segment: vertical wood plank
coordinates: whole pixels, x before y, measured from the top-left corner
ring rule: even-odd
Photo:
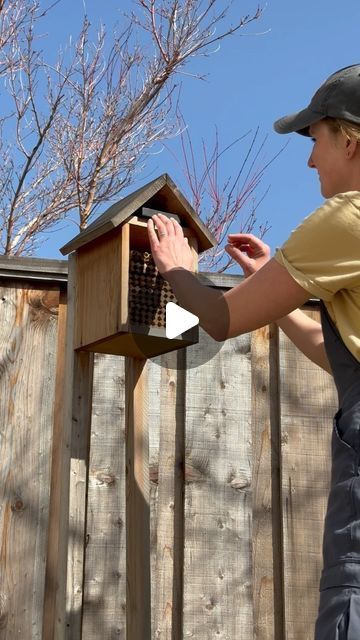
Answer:
[[[322,534],[330,477],[330,445],[332,425],[332,417],[336,409],[336,394],[332,377],[303,356],[282,332],[280,338],[280,383],[282,442],[282,496],[284,552],[284,585],[286,640],[302,640],[312,638],[318,605],[318,586],[322,562]],[[308,310],[309,315],[317,318],[319,312]]]
[[[126,602],[127,622],[127,640],[151,640],[151,603],[150,580],[150,530],[149,443],[146,416],[146,407],[143,402],[146,395],[145,360],[132,358],[126,358],[125,364],[126,404],[126,516],[127,594]]]
[[[71,432],[71,449],[69,499],[69,526],[67,576],[67,597],[66,608],[67,624],[66,637],[70,640],[81,640],[82,632],[84,567],[85,563],[87,504],[88,475],[92,397],[93,367],[94,354],[87,352],[79,352],[73,351],[73,406]]]
[[[125,501],[125,373],[123,357],[97,354],[95,358],[93,399],[89,472],[86,550],[82,636],[83,640],[97,640],[102,637],[111,639],[126,640],[126,588]]]
[[[67,609],[66,605],[67,597],[69,521],[69,499],[70,477],[71,442],[73,405],[74,359],[73,355],[74,349],[73,337],[74,333],[75,298],[75,283],[76,259],[74,255],[70,255],[68,263],[68,273],[65,350],[64,354],[59,355],[64,358],[64,372],[63,379],[58,382],[63,388],[58,389],[59,399],[59,412],[57,417],[60,433],[60,441],[58,445],[58,451],[54,453],[58,456],[58,469],[54,468],[55,482],[59,482],[56,510],[57,514],[57,521],[53,524],[59,527],[58,537],[57,564],[55,577],[57,585],[55,607],[55,628],[53,634],[54,640],[64,640],[67,636],[68,626]],[[44,640],[52,640],[50,627]]]
[[[184,421],[185,399],[185,376],[184,365],[186,356],[184,350],[167,354],[161,357],[161,410],[158,473],[157,536],[155,582],[156,592],[153,604],[155,609],[154,632],[153,637],[162,640],[182,639],[183,566],[184,522],[183,488],[184,484]]]
[[[59,300],[59,288],[31,287],[26,282],[9,282],[0,289],[0,372],[0,553],[0,636],[2,640],[26,638],[30,640],[41,640],[42,633],[48,515],[49,511],[51,445],[54,387],[56,363],[57,316]]]
[[[53,461],[53,487],[55,483],[54,506],[54,522],[50,526],[50,530],[58,525],[54,563],[49,568],[55,572],[49,579],[56,585],[55,600],[55,619],[50,618],[44,630],[44,640],[65,640],[67,630],[66,600],[67,588],[67,567],[69,524],[69,497],[71,442],[73,401],[73,386],[74,372],[73,343],[75,296],[75,290],[74,286],[76,265],[75,256],[71,255],[68,262],[68,279],[66,321],[65,350],[60,356],[61,360],[64,356],[64,361],[59,360],[59,386],[57,390],[57,413],[55,426],[57,438]],[[52,536],[57,534],[53,531]],[[64,368],[62,377],[62,367]]]
[[[121,229],[114,232],[106,235],[84,247],[80,248],[76,257],[77,264],[75,290],[75,308],[74,329],[75,333],[74,344],[77,349],[113,334],[118,330],[118,318],[121,311],[121,292],[120,288],[121,268]],[[94,304],[93,294],[96,290],[96,304]]]
[[[158,356],[147,360],[146,367],[147,380],[146,389],[147,397],[144,398],[148,408],[146,417],[148,425],[149,443],[149,465],[150,487],[150,562],[151,584],[151,629],[155,631],[156,625],[156,607],[158,587],[156,578],[157,566],[157,540],[158,518],[158,505],[160,438],[161,407],[163,391],[161,383],[162,375],[162,356]],[[152,636],[156,633],[153,631]]]
[[[66,342],[67,298],[66,293],[62,292],[60,296],[58,326],[56,375],[55,383],[54,414],[52,441],[51,475],[50,490],[50,500],[46,565],[43,628],[43,640],[49,640],[54,639],[56,619],[56,607],[59,583],[58,579],[59,573],[62,573],[61,565],[64,559],[60,554],[60,550],[62,527],[62,518],[67,517],[67,513],[64,514],[62,508],[64,472],[68,475],[68,468],[63,466],[64,457],[70,444],[66,437],[63,427],[64,381],[66,374],[65,362]]]
[[[249,640],[253,635],[252,593],[251,452],[251,380],[250,337],[247,335],[224,342],[220,352],[207,363],[187,370],[186,378],[186,432],[184,590],[184,637],[206,640],[210,638],[233,638],[237,640]],[[200,330],[200,343],[187,349],[187,361],[191,366],[205,349],[211,351],[210,338]]]
[[[45,638],[51,640],[77,639],[81,637],[83,555],[84,551],[84,525],[86,508],[87,466],[86,461],[88,445],[88,423],[90,411],[92,368],[92,354],[74,352],[74,315],[76,256],[70,256],[67,304],[66,342],[64,366],[60,355],[59,365],[57,405],[59,410],[55,425],[56,446],[54,450],[52,483],[54,504],[49,534],[49,571],[47,577],[55,596],[55,604],[51,595],[51,609],[46,618],[43,631]],[[55,545],[55,552],[52,548],[53,541]],[[55,616],[51,615],[54,606]]]
[[[252,423],[253,445],[252,457],[253,467],[252,481],[253,485],[253,570],[254,640],[284,640],[283,581],[283,558],[280,480],[280,429],[278,367],[278,331],[276,325],[261,328],[252,334],[251,360],[252,366]]]

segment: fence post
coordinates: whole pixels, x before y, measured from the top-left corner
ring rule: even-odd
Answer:
[[[127,357],[125,363],[125,408],[126,430],[126,555],[127,583],[126,612],[127,640],[151,640],[151,601],[150,578],[150,507],[149,444],[148,430],[144,402],[146,378],[146,360]]]
[[[93,361],[93,354],[75,352],[73,346],[74,325],[75,285],[74,281],[76,256],[70,256],[67,299],[67,312],[65,299],[60,300],[58,339],[58,356],[54,418],[50,505],[47,562],[46,567],[43,627],[43,640],[80,640],[83,593],[84,547],[86,520],[87,479]]]
[[[253,332],[251,353],[252,371],[252,428],[253,454],[253,574],[254,640],[284,640],[283,581],[283,561],[281,498],[280,467],[280,422],[279,399],[279,351],[278,330],[275,325],[270,325]]]

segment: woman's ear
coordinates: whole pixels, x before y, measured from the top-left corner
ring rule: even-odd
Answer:
[[[346,141],[346,156],[349,160],[350,159],[354,156],[357,151],[358,147],[358,145],[357,141],[353,139],[347,138]]]

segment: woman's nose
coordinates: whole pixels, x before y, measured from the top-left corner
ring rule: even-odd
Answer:
[[[315,168],[315,165],[312,158],[312,154],[309,155],[311,156],[309,156],[307,164],[309,168]]]

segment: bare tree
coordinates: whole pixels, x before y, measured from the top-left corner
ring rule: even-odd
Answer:
[[[3,161],[0,170],[0,222],[2,250],[7,255],[31,253],[40,239],[40,232],[52,229],[59,221],[76,214],[79,227],[83,229],[100,204],[115,198],[134,178],[144,165],[147,153],[153,144],[163,140],[177,127],[174,115],[174,88],[177,75],[183,73],[188,61],[197,56],[210,54],[221,40],[236,33],[261,16],[259,7],[233,25],[228,24],[229,5],[217,0],[134,0],[134,10],[120,33],[113,37],[110,49],[104,28],[100,29],[95,40],[90,38],[91,28],[89,20],[85,18],[80,34],[62,53],[54,65],[47,64],[38,46],[36,27],[42,14],[39,2],[28,0],[15,0],[18,9],[3,41],[4,63],[1,69],[5,78],[4,86],[13,105],[0,121],[2,136],[0,142]],[[1,18],[7,1],[0,2],[0,39],[1,35]],[[26,16],[26,20],[16,20],[17,15]]]
[[[203,142],[200,155],[195,149],[192,137],[181,113],[177,112],[180,129],[181,157],[176,159],[190,195],[190,200],[193,207],[217,240],[217,245],[212,249],[202,254],[199,259],[202,270],[224,272],[236,262],[224,252],[224,248],[228,232],[236,221],[236,232],[251,233],[255,231],[262,238],[269,229],[268,221],[258,223],[257,210],[269,190],[268,186],[259,197],[259,188],[267,168],[283,150],[284,146],[270,159],[266,158],[265,149],[267,136],[260,139],[259,127],[255,132],[249,131],[238,139],[221,149],[217,129],[215,135],[215,141],[211,147],[208,140]],[[235,175],[222,176],[221,161],[223,155],[238,147],[241,142],[245,144],[245,153],[241,154],[242,159],[239,166],[234,160]]]

